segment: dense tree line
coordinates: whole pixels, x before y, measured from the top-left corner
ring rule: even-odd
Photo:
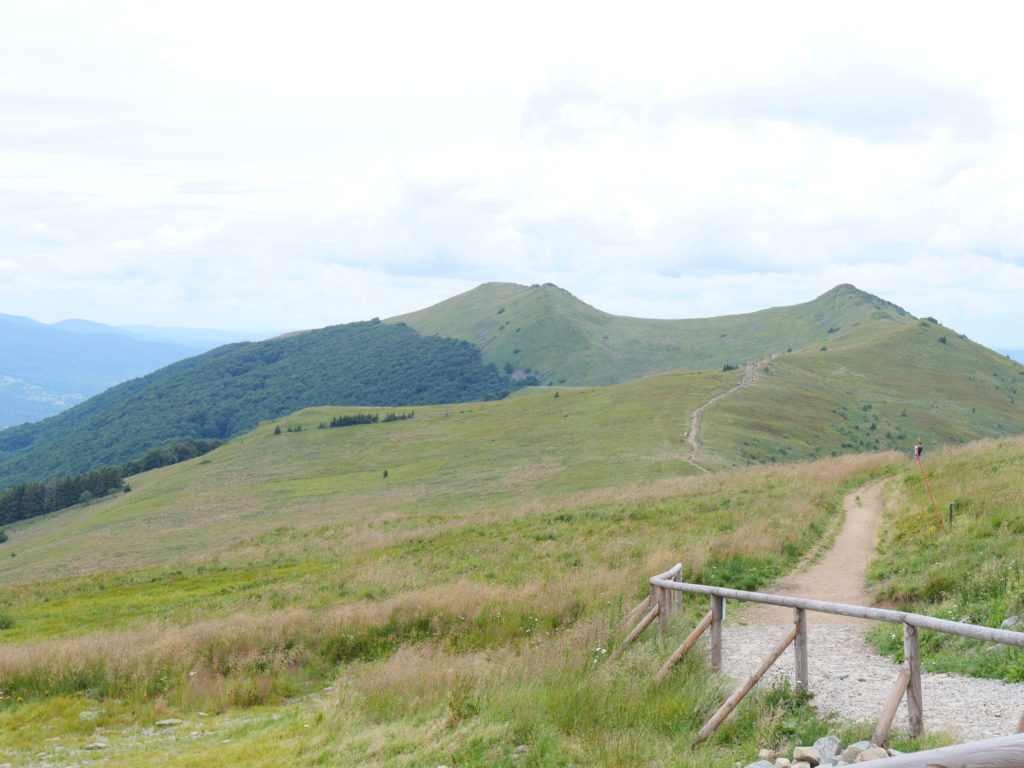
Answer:
[[[46,482],[21,482],[0,493],[0,525],[52,512],[86,501],[129,490],[124,478],[149,470],[176,463],[205,454],[223,442],[214,440],[196,440],[150,451],[141,458],[127,462],[122,465],[110,466]]]
[[[329,423],[321,423],[320,428],[334,428],[365,424],[377,423],[381,421],[379,413],[361,413],[359,414],[352,414],[333,417]],[[400,414],[393,412],[386,413],[383,419],[384,423],[410,419],[414,418],[414,412],[410,411],[405,413]]]
[[[404,407],[502,398],[518,385],[491,365],[483,365],[480,350],[467,342],[436,336],[422,336],[403,324],[387,324],[374,320],[293,334],[260,342],[229,345],[173,365],[142,378],[127,382],[45,421],[0,431],[0,486],[39,478],[44,481],[126,462],[158,446],[199,439],[228,439],[254,428],[260,421],[280,418],[302,408],[327,405]]]

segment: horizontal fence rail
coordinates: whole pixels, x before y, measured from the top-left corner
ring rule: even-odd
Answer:
[[[661,588],[751,602],[757,602],[818,612],[893,623],[899,623],[954,635],[1019,647],[1024,647],[1024,633],[995,628],[983,627],[906,612],[883,609],[738,590],[720,587],[671,581],[659,576],[650,579],[651,585]]]
[[[649,579],[649,596],[631,611],[626,620],[630,621],[643,613],[643,618],[611,656],[617,659],[657,617],[662,631],[667,631],[669,614],[681,606],[682,593],[702,594],[711,597],[711,608],[682,644],[665,663],[653,680],[655,684],[661,683],[671,670],[706,631],[710,630],[711,671],[721,673],[722,629],[727,599],[793,608],[794,626],[757,669],[712,716],[698,734],[695,743],[702,743],[726,719],[745,696],[790,645],[794,646],[795,678],[797,689],[808,690],[808,641],[806,612],[811,611],[903,625],[905,660],[872,735],[872,742],[880,745],[887,739],[899,702],[905,695],[911,735],[916,736],[923,730],[919,629],[925,629],[968,638],[1024,648],[1024,633],[951,621],[913,613],[682,582],[682,563],[677,563],[674,567]],[[1012,741],[1014,748],[1004,747],[1018,757],[1024,741],[1023,737]],[[1024,763],[970,763],[980,766],[1024,765]],[[956,761],[949,766],[969,764]]]

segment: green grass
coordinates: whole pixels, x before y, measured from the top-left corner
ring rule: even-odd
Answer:
[[[413,421],[330,430],[315,427],[343,409],[306,410],[279,423],[304,425],[303,431],[274,436],[272,422],[200,459],[138,476],[132,494],[16,525],[0,552],[7,582],[0,603],[12,626],[0,632],[0,732],[13,735],[0,758],[16,762],[63,744],[72,753],[101,735],[112,747],[95,758],[105,765],[268,765],[285,759],[313,765],[631,765],[637,755],[669,765],[716,765],[731,754],[754,755],[758,746],[804,739],[823,726],[805,702],[785,691],[761,694],[705,749],[688,746],[703,719],[723,698],[725,683],[709,679],[697,655],[661,690],[647,685],[672,640],[647,639],[618,666],[602,663],[622,632],[614,624],[642,594],[646,577],[681,559],[689,576],[746,588],[759,586],[788,569],[835,516],[843,490],[891,468],[892,455],[846,457],[817,464],[754,468],[710,476],[672,473],[689,408],[735,381],[736,373],[668,375],[609,389],[537,391],[502,403],[422,410]],[[167,715],[186,718],[188,734],[146,730]],[[320,690],[332,682],[336,692],[290,705],[288,699]],[[689,605],[676,632],[701,609]],[[80,720],[79,713],[95,709],[102,720]]]
[[[1017,401],[1017,390],[1024,387],[1024,368],[933,323],[906,324],[865,342],[821,352],[782,355],[764,368],[757,383],[721,401],[708,411],[705,422],[706,446],[723,467],[754,462],[803,460],[844,453],[883,450],[910,451],[916,439],[921,438],[930,452],[939,446],[1024,432],[1024,403]],[[944,345],[937,340],[943,334],[949,339]]]
[[[811,302],[794,306],[768,309],[748,314],[685,320],[656,320],[609,315],[582,302],[555,285],[529,286],[490,282],[434,306],[390,319],[386,322],[404,322],[426,335],[435,333],[468,341],[482,348],[485,362],[539,373],[546,384],[609,384],[658,373],[681,370],[711,370],[759,359],[790,348],[797,350],[858,343],[915,320],[897,306],[848,286],[839,286]]]
[[[911,463],[888,485],[886,531],[869,574],[879,598],[905,609],[952,620],[997,627],[1008,617],[1024,615],[1024,562],[1021,558],[1020,536],[1024,531],[1024,494],[1020,486],[1021,467],[1024,462],[1024,439],[1015,438],[981,443],[925,456],[925,466],[945,527],[939,527],[917,465]],[[926,668],[936,671],[950,671],[1017,681],[1024,680],[1024,650],[963,639],[932,632],[922,632],[922,655]],[[890,628],[876,630],[871,637],[880,648],[895,655],[902,654],[902,636]],[[948,524],[948,504],[954,503],[954,523]],[[1024,630],[1024,621],[1012,628]]]

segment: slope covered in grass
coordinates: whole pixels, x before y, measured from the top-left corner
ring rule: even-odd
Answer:
[[[873,450],[909,450],[918,437],[929,448],[1024,432],[1024,367],[927,319],[893,328],[886,333],[849,344],[782,355],[761,368],[756,383],[723,400],[707,412],[705,423],[707,448],[723,467],[751,462],[782,461]]]
[[[739,315],[681,320],[644,319],[610,315],[586,304],[564,290],[550,284],[530,286],[502,283],[489,283],[428,308],[393,318],[386,322],[404,322],[424,333],[463,339],[482,348],[485,360],[510,370],[535,370],[547,384],[608,384],[667,371],[714,369],[764,358],[773,353],[829,345],[854,343],[915,320],[899,307],[848,285],[839,286],[808,303]]]
[[[760,746],[808,740],[822,727],[804,701],[785,690],[758,694],[706,749],[690,747],[695,731],[726,696],[728,684],[711,679],[697,653],[659,689],[647,682],[704,604],[689,605],[665,640],[651,634],[619,664],[606,664],[607,650],[622,637],[617,622],[642,594],[646,577],[681,559],[688,576],[750,589],[788,569],[835,515],[844,490],[890,468],[894,456],[881,454],[699,476],[624,479],[613,472],[569,476],[556,486],[542,486],[533,474],[504,485],[468,455],[452,457],[444,485],[391,460],[426,446],[415,430],[454,430],[450,438],[477,447],[491,439],[474,433],[475,422],[506,420],[510,448],[494,447],[486,463],[524,461],[518,454],[545,453],[544,419],[515,425],[515,400],[470,409],[394,423],[273,435],[270,423],[199,460],[142,475],[137,482],[138,505],[107,501],[15,527],[0,552],[5,568],[24,557],[45,571],[90,574],[32,581],[9,569],[0,607],[11,620],[0,657],[0,732],[7,738],[0,759],[20,761],[56,744],[76,750],[100,736],[111,746],[100,758],[107,765],[271,765],[286,754],[306,762],[392,766],[452,763],[463,765],[633,765],[636,758],[711,766],[754,754]],[[548,421],[581,419],[588,408],[624,419],[610,436],[579,428],[576,447],[589,443],[613,467],[659,449],[660,435],[644,438],[626,402],[587,400],[607,391],[544,393]],[[162,717],[184,717],[195,736],[152,738],[145,729]],[[666,387],[701,378],[685,374],[643,382],[652,398]],[[51,547],[57,537],[89,543],[62,561]],[[314,425],[331,411],[313,409],[288,418]],[[386,486],[378,468],[386,463],[397,487]],[[319,699],[284,703],[308,691],[322,691]],[[203,497],[188,499],[182,488],[202,489]],[[191,507],[216,515],[217,527]]]
[[[918,465],[910,462],[887,486],[885,533],[869,574],[878,597],[907,610],[984,625],[1024,631],[1024,561],[1020,540],[1024,529],[1024,491],[1020,485],[1024,463],[1024,438],[982,441],[968,446],[925,455],[925,468],[944,525],[940,529]],[[1024,650],[927,632],[922,634],[922,652],[926,667],[935,671],[953,671],[1017,681],[1024,680]],[[902,639],[888,628],[874,633],[874,639],[887,652],[902,653]],[[952,525],[948,521],[948,504],[954,507]]]

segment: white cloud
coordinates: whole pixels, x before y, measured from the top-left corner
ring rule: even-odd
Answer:
[[[1024,302],[1015,301],[1024,257],[1024,102],[1019,98],[1017,30],[984,2],[965,15],[922,4],[861,3],[854,13],[834,4],[809,3],[704,5],[640,2],[630,7],[529,2],[501,8],[470,2],[339,4],[304,0],[282,5],[203,0],[14,2],[0,33],[1,110],[0,247],[8,257],[1,299],[9,310],[53,320],[75,315],[103,321],[234,326],[307,326],[410,311],[487,280],[556,282],[606,311],[665,316],[729,313],[806,300],[840,282],[851,282],[923,314],[932,314],[982,340],[1020,346],[1007,337],[1024,325]]]

